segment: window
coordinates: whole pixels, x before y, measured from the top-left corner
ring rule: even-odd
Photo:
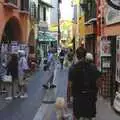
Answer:
[[[36,18],[37,17],[37,13],[36,4],[33,2],[32,1],[30,8],[30,13],[32,17]]]
[[[21,0],[21,10],[28,11],[29,11],[29,0]]]
[[[5,0],[6,3],[11,3],[17,5],[17,0]]]
[[[43,7],[43,20],[46,21],[46,9],[47,8]]]
[[[43,8],[44,7],[40,6],[40,20],[43,20]]]

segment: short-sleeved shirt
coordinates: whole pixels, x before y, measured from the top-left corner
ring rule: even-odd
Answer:
[[[96,82],[98,78],[99,78],[101,74],[97,69],[96,65],[92,63],[86,63],[85,61],[81,61],[75,64],[69,69],[68,80],[72,82],[72,95],[74,96],[78,96],[82,90],[86,89],[85,88],[84,84],[85,80],[89,80],[91,85],[90,84],[90,89],[92,90],[96,90],[97,92]],[[84,71],[84,68],[87,67],[87,72]]]

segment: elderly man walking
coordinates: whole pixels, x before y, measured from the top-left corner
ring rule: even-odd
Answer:
[[[97,69],[96,65],[92,62],[93,57],[89,54],[85,54],[87,53],[85,49],[80,47],[76,50],[76,54],[78,61],[77,63],[72,66],[69,70],[68,79],[68,92],[71,91],[72,91],[73,101],[73,112],[75,119],[75,120],[79,120],[81,118],[86,118],[90,120],[92,120],[92,118],[96,116],[96,107],[97,93],[98,89],[96,83],[101,74]],[[67,94],[69,95],[71,94]],[[69,97],[71,96],[67,96]]]

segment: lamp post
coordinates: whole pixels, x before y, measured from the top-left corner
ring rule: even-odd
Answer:
[[[58,46],[59,44],[61,35],[59,34],[61,33],[60,30],[60,6],[61,0],[58,0]]]

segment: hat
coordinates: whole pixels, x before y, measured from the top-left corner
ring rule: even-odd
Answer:
[[[93,55],[90,53],[86,53],[86,57],[85,55],[86,60],[89,60],[93,61]]]

